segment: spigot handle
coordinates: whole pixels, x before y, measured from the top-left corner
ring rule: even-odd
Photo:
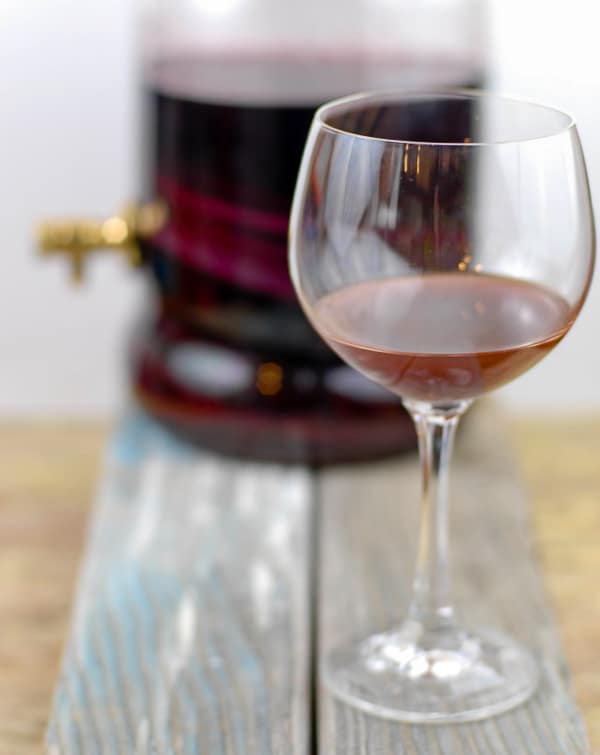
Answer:
[[[84,280],[85,263],[91,254],[99,250],[113,250],[122,254],[131,266],[136,267],[141,264],[142,258],[139,241],[156,235],[164,226],[167,219],[167,211],[163,202],[151,202],[140,206],[132,204],[127,206],[123,211],[102,221],[91,220],[49,221],[42,223],[38,230],[38,244],[42,253],[46,255],[63,254],[70,263],[72,278],[75,283],[79,284]]]

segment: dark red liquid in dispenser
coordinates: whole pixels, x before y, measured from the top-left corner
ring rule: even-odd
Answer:
[[[140,401],[157,418],[193,440],[221,452],[258,458],[310,462],[329,462],[376,457],[413,445],[413,429],[398,400],[346,367],[314,332],[298,306],[288,274],[287,255],[288,217],[301,156],[315,108],[325,100],[363,88],[438,85],[443,69],[445,84],[475,84],[464,70],[387,62],[367,64],[357,59],[293,60],[282,57],[268,60],[246,56],[221,59],[183,59],[158,63],[151,74],[149,98],[152,154],[149,194],[164,199],[169,208],[168,226],[144,249],[160,292],[160,309],[138,334],[133,355],[135,390]]]

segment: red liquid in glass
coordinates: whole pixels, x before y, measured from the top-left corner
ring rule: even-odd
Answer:
[[[315,320],[322,335],[345,360],[373,380],[404,398],[435,402],[473,398],[513,380],[541,360],[566,334],[574,319],[573,309],[564,299],[544,287],[499,276],[463,273],[433,273],[425,275],[370,281],[336,291],[322,298],[315,308]]]

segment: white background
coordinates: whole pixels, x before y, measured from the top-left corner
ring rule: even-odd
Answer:
[[[99,415],[114,411],[125,393],[124,351],[129,326],[138,311],[144,285],[141,276],[129,272],[119,260],[98,260],[92,267],[84,288],[74,291],[60,262],[41,262],[34,252],[32,228],[44,216],[111,213],[124,200],[136,195],[138,155],[135,122],[134,13],[128,0],[0,0],[0,416]],[[576,117],[588,159],[593,193],[600,199],[600,10],[592,0],[492,0],[492,46],[496,86],[502,91],[547,102],[570,111]],[[596,280],[586,308],[568,339],[544,363],[501,393],[505,401],[517,411],[558,411],[600,409],[600,281]]]

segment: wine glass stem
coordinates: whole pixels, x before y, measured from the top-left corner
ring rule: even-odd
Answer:
[[[472,403],[465,401],[442,405],[405,401],[405,405],[414,420],[418,436],[422,475],[422,509],[416,573],[409,619],[421,627],[419,645],[424,649],[462,643],[462,637],[456,624],[454,609],[450,596],[449,562],[448,493],[449,467],[459,420]]]

